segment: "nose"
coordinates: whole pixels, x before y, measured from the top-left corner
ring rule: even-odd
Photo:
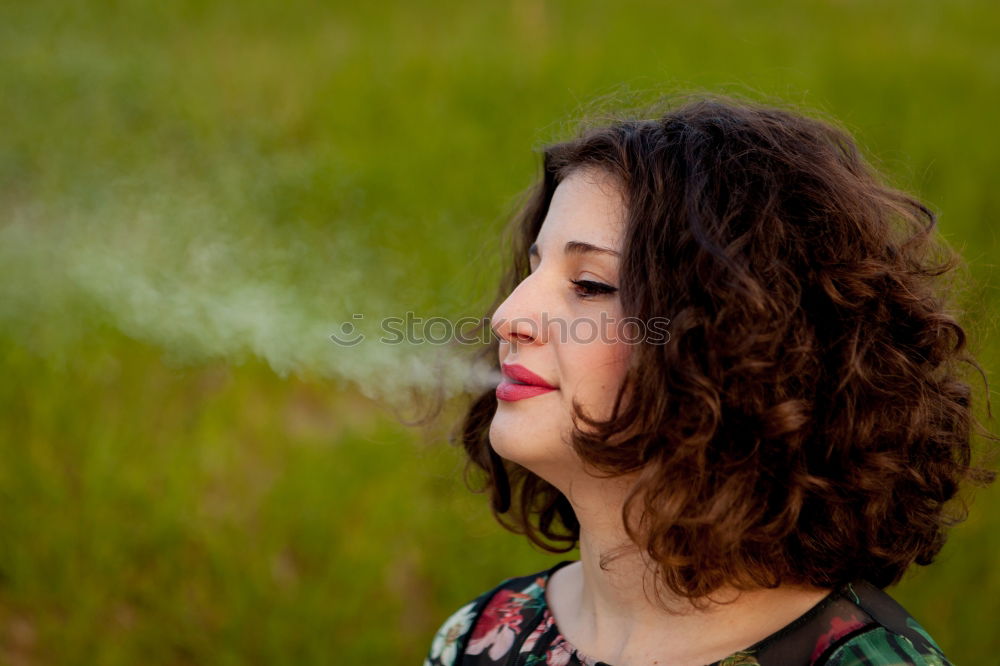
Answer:
[[[498,324],[495,314],[492,325],[494,333],[504,342],[515,344],[530,344],[541,337],[538,333],[537,328],[532,326],[531,322],[518,319],[514,323],[501,320]]]
[[[543,344],[545,340],[545,334],[539,304],[532,299],[531,277],[520,283],[510,295],[498,306],[491,319],[490,327],[501,341],[516,345],[521,344]]]

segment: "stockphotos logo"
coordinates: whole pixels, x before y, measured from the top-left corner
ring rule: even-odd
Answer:
[[[510,320],[468,317],[452,320],[445,317],[420,317],[409,311],[403,317],[384,317],[377,322],[380,333],[377,342],[390,345],[442,345],[454,343],[473,345],[489,344],[496,337],[504,337],[498,331],[516,331],[519,335],[534,338],[541,336],[547,341],[612,344],[616,343],[662,345],[670,341],[668,326],[670,319],[665,317],[649,318],[628,317],[616,319],[602,312],[599,319],[581,318],[569,320],[551,317],[545,312],[538,318],[518,318]],[[342,322],[338,331],[330,335],[330,339],[339,346],[350,347],[360,344],[368,338],[360,329],[360,322],[364,320],[364,314],[354,313],[351,321]]]

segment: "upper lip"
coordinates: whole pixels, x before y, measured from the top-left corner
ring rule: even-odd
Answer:
[[[503,374],[507,377],[513,380],[521,383],[553,389],[557,388],[523,366],[516,364],[502,364],[501,369]]]

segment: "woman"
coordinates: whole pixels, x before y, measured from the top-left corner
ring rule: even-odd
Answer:
[[[922,203],[881,183],[845,133],[825,123],[780,110],[723,100],[700,99],[647,120],[618,120],[545,150],[543,176],[515,223],[515,253],[490,324],[498,338],[488,352],[505,376],[500,385],[473,401],[460,433],[471,463],[485,473],[494,512],[502,524],[555,553],[580,547],[580,560],[504,581],[460,609],[440,627],[425,664],[581,664],[646,665],[947,664],[938,644],[882,589],[899,581],[910,564],[929,564],[943,545],[946,528],[964,517],[950,507],[962,480],[989,483],[993,474],[970,467],[971,390],[959,373],[961,363],[980,368],[965,350],[965,333],[949,312],[940,284],[961,259],[934,237],[935,217]]]

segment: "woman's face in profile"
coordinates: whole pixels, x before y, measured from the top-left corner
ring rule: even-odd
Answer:
[[[499,359],[507,376],[497,390],[498,406],[490,428],[490,441],[498,455],[523,465],[565,492],[567,482],[579,465],[569,444],[574,400],[581,404],[586,415],[603,419],[608,417],[626,369],[630,345],[615,338],[622,313],[618,294],[620,254],[623,242],[625,209],[618,184],[607,173],[594,169],[576,169],[558,185],[530,255],[531,272],[496,310],[491,323],[500,338]],[[552,390],[519,385],[517,380],[548,383]],[[517,365],[538,377],[520,374]]]

